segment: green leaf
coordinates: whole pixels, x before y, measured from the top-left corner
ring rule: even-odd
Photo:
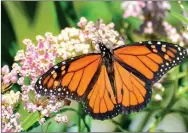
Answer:
[[[27,76],[25,77],[24,78],[24,84],[26,85],[30,85],[30,78],[31,77]]]
[[[90,21],[91,20],[95,22],[96,22],[98,18],[99,20],[100,18],[102,19],[106,22],[110,22],[112,19],[112,14],[109,13],[110,11],[108,7],[107,6],[106,2],[90,2],[92,1],[88,2],[78,2],[74,1],[74,6],[77,13],[78,17],[82,17],[82,16],[87,18]]]
[[[62,27],[69,26],[73,27],[77,26],[77,21],[78,23],[79,19],[77,16],[75,11],[73,7],[73,2],[61,1],[62,2],[58,2],[58,3],[61,8],[61,12],[58,12],[59,18],[60,19],[64,19],[64,21],[62,21],[60,20],[59,22],[61,26]]]
[[[178,113],[169,113],[171,114],[167,114],[160,123],[157,127],[155,131],[159,131],[172,132],[184,132],[188,131],[186,129],[186,125],[184,120],[182,116]]]
[[[111,13],[114,15],[121,15],[119,16],[123,17],[123,12],[124,12],[122,8],[121,10],[121,7],[122,1],[113,1],[109,2],[106,2],[107,6],[108,4],[108,9],[110,10],[110,14]],[[112,17],[117,17],[115,16],[114,16]]]
[[[22,127],[24,131],[31,127],[33,124],[39,120],[39,114],[38,112],[30,113],[25,109],[24,108],[24,102],[22,101],[20,101],[19,106],[18,106],[16,111],[20,114],[20,116],[19,120],[21,123],[21,127]]]
[[[6,8],[8,15],[13,26],[13,28],[16,34],[15,33],[16,37],[16,38],[18,42],[17,45],[18,43],[19,48],[24,48],[24,45],[22,44],[22,40],[27,37],[30,37],[31,33],[29,25],[29,21],[28,21],[29,19],[27,15],[24,11],[23,2],[16,2],[10,1],[6,1],[4,2],[3,2]]]
[[[138,132],[142,130],[143,126],[146,126],[143,124],[146,124],[148,118],[146,117],[149,117],[149,113],[145,111],[141,111],[143,112],[136,113],[132,119],[132,120],[130,124],[129,129],[131,132]]]
[[[185,17],[179,13],[175,12],[171,12],[172,16],[179,20],[181,22],[186,23],[184,24],[188,25],[188,18]]]
[[[30,127],[36,122],[39,120],[39,114],[37,111],[33,113],[31,113],[25,118],[21,124],[21,125],[24,131],[25,130],[26,130]]]
[[[93,118],[88,115],[86,115],[85,118],[86,123],[88,124],[89,128],[91,128],[91,123],[93,119]]]
[[[55,6],[55,3],[51,1],[45,2],[47,1],[41,1],[39,2],[38,3],[38,7],[36,12],[37,12],[35,19],[35,21],[33,27],[34,27],[33,31],[35,35],[35,36],[39,34],[43,34],[42,35],[46,32],[52,32],[54,34],[58,34],[60,31],[59,27],[58,22]]]
[[[55,60],[55,64],[59,63],[63,61],[63,58],[61,57],[57,57]]]
[[[6,2],[8,1],[4,2],[4,3],[9,16],[11,23],[12,21],[13,28],[15,32],[17,41],[19,41],[17,43],[19,46],[19,48],[23,48],[27,47],[21,42],[26,38],[30,38],[31,40],[35,40],[36,35],[41,34],[39,35],[44,35],[46,31],[47,32],[51,32],[54,34],[56,34],[60,32],[60,31],[57,19],[56,11],[55,7],[54,2],[47,2],[41,1],[36,4],[38,4],[37,7],[38,7],[35,14],[34,22],[31,22],[31,19],[29,19],[29,16],[25,10],[24,2]]]
[[[185,97],[179,97],[181,98],[177,101],[176,102],[172,108],[172,110],[177,111],[183,112],[187,112],[188,114],[188,105],[187,107],[188,103],[188,99]]]
[[[141,126],[143,126],[142,131],[143,132],[148,132],[151,127],[153,124],[154,123],[155,123],[157,119],[156,120],[156,115],[161,111],[159,110],[154,110],[153,112],[149,112],[149,115],[147,116],[148,118],[143,121],[144,123],[145,124]]]
[[[187,73],[188,67],[188,60],[186,60],[181,66],[182,71],[186,73],[186,74],[182,79],[182,85],[184,86],[188,86],[188,71]]]
[[[109,120],[103,120],[105,121],[97,120],[92,120],[91,125],[91,132],[111,132],[115,131],[116,127],[116,125]]]

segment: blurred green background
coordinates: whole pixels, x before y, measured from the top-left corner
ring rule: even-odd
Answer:
[[[125,20],[122,16],[124,11],[121,8],[122,2],[85,2],[81,1],[75,2],[60,2],[58,1],[54,2],[50,1],[46,2],[4,2],[2,4],[1,14],[2,20],[1,24],[2,29],[1,42],[1,60],[2,66],[5,64],[12,65],[14,61],[14,57],[18,49],[24,49],[25,45],[21,42],[26,38],[31,38],[34,42],[36,35],[43,35],[47,32],[51,32],[55,35],[58,35],[63,28],[68,27],[77,27],[77,23],[82,16],[86,17],[89,20],[96,22],[98,18],[103,19],[105,23],[115,22],[115,29],[121,33],[126,39],[126,43],[153,39],[153,37],[147,37],[139,35],[133,31],[138,29],[143,22],[139,18],[130,17]],[[91,131],[164,131],[188,131],[188,62],[186,62],[170,71],[163,85],[165,89],[163,93],[163,100],[157,102],[156,100],[152,99],[147,108],[140,112],[129,115],[120,115],[112,120],[99,121],[95,120],[88,116],[84,118],[85,121],[78,122],[79,116],[73,111],[64,112],[63,114],[68,116],[69,122],[64,124],[57,124],[53,119],[49,119],[43,128],[47,127],[49,122],[51,123],[47,129],[49,132],[72,131],[87,131],[87,128],[83,122],[86,122]],[[170,2],[171,6],[170,11],[165,19],[169,23],[178,28],[184,30],[183,22],[184,18],[180,15],[180,17],[175,16],[174,13],[181,14],[181,10],[180,5],[176,2]],[[40,132],[41,130],[40,126],[33,125],[26,131],[33,132]],[[73,101],[69,108],[77,109],[77,103]],[[188,2],[182,2],[186,11],[188,11]],[[158,37],[154,39],[166,40],[165,37]],[[184,92],[180,91],[181,88]]]

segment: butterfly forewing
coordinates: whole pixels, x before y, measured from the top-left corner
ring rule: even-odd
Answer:
[[[74,59],[70,59],[66,61],[64,61],[54,66],[47,72],[41,77],[39,79],[36,84],[36,90],[39,94],[44,95],[48,95],[65,96],[79,101],[84,98],[85,94],[89,93],[88,92],[88,89],[96,79],[97,75],[98,75],[97,72],[100,67],[101,62],[102,58],[99,54],[90,54],[82,56],[81,56]]]
[[[157,82],[166,72],[175,66],[181,63],[186,57],[187,59],[187,53],[185,49],[177,45],[171,44],[164,42],[151,41],[149,42],[143,42],[132,44],[134,45],[119,47],[121,48],[116,48],[114,51],[114,55],[117,61],[126,65],[123,65],[133,69],[133,71],[137,71],[134,73],[139,76],[139,75],[143,75],[146,79],[144,80],[149,80],[153,83]]]

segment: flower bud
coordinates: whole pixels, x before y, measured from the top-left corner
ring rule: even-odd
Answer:
[[[10,70],[9,69],[8,65],[4,65],[1,70],[3,75],[4,75],[8,73],[9,73]]]

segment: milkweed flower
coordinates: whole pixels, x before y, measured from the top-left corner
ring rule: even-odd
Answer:
[[[163,99],[161,95],[160,94],[156,94],[154,97],[154,99],[158,102],[162,100]]]
[[[146,5],[146,3],[142,1],[124,1],[121,6],[121,7],[124,11],[123,17],[126,18],[131,16],[136,17],[141,16],[142,12],[142,7],[143,9]]]
[[[182,46],[183,46],[187,44],[188,42],[188,31],[179,31],[174,27],[167,22],[163,22],[164,28],[167,34],[168,39],[172,42],[175,43],[179,43],[181,47]]]
[[[41,118],[39,121],[40,125],[42,125],[46,122],[45,118]]]
[[[164,87],[163,87],[162,83],[158,82],[153,85],[153,90],[156,91],[164,91]]]
[[[13,84],[17,82],[17,73],[16,69],[12,69],[11,72],[9,68],[7,65],[6,65],[1,68],[1,72],[2,76],[1,74],[2,88],[2,92],[6,91],[6,89],[7,89]]]
[[[143,33],[149,35],[153,34],[162,35],[166,35],[162,23],[163,22],[165,17],[168,13],[168,10],[172,9],[168,1],[156,1],[158,2],[152,1],[144,1],[146,2],[140,1],[124,1],[122,4],[122,8],[124,11],[123,17],[126,18],[127,18],[130,16],[134,17],[138,17],[139,19],[143,20],[143,24],[140,27],[140,31],[139,29],[138,33],[143,34]]]
[[[19,102],[21,93],[18,91],[16,93],[12,90],[8,93],[4,93],[6,94],[2,95],[2,101],[4,101],[4,104],[7,104],[11,106],[15,107],[18,102]]]
[[[21,124],[18,119],[19,119],[20,115],[19,113],[14,113],[14,109],[18,103],[18,102],[20,99],[20,93],[19,91],[15,93],[11,90],[12,91],[5,93],[7,94],[2,95],[2,104],[1,109],[2,113],[1,115],[2,119],[1,117],[2,123],[2,132],[20,132],[22,130],[21,125]]]
[[[8,65],[4,65],[1,69],[2,75],[8,74],[10,70],[9,69]]]
[[[163,98],[163,92],[165,91],[165,87],[163,86],[162,81],[158,81],[160,82],[155,83],[152,88],[154,96],[153,97],[156,102],[158,102],[162,100]]]
[[[181,46],[186,46],[187,43],[188,45],[188,30],[179,30],[168,23],[165,19],[166,15],[167,17],[168,12],[171,8],[171,6],[169,2],[167,1],[144,1],[146,2],[140,1],[124,1],[123,3],[122,1],[121,7],[124,11],[123,17],[126,18],[131,17],[129,16],[136,17],[137,17],[143,20],[143,24],[140,27],[139,31],[136,31],[137,33],[142,34],[144,33],[145,36],[151,37],[151,35],[157,39],[157,37],[162,35],[168,38],[168,40],[172,42],[173,43],[179,44]],[[182,15],[186,16],[185,14]]]
[[[67,116],[65,116],[61,114],[57,114],[54,119],[58,124],[60,123],[64,123],[68,122],[68,120]]]

